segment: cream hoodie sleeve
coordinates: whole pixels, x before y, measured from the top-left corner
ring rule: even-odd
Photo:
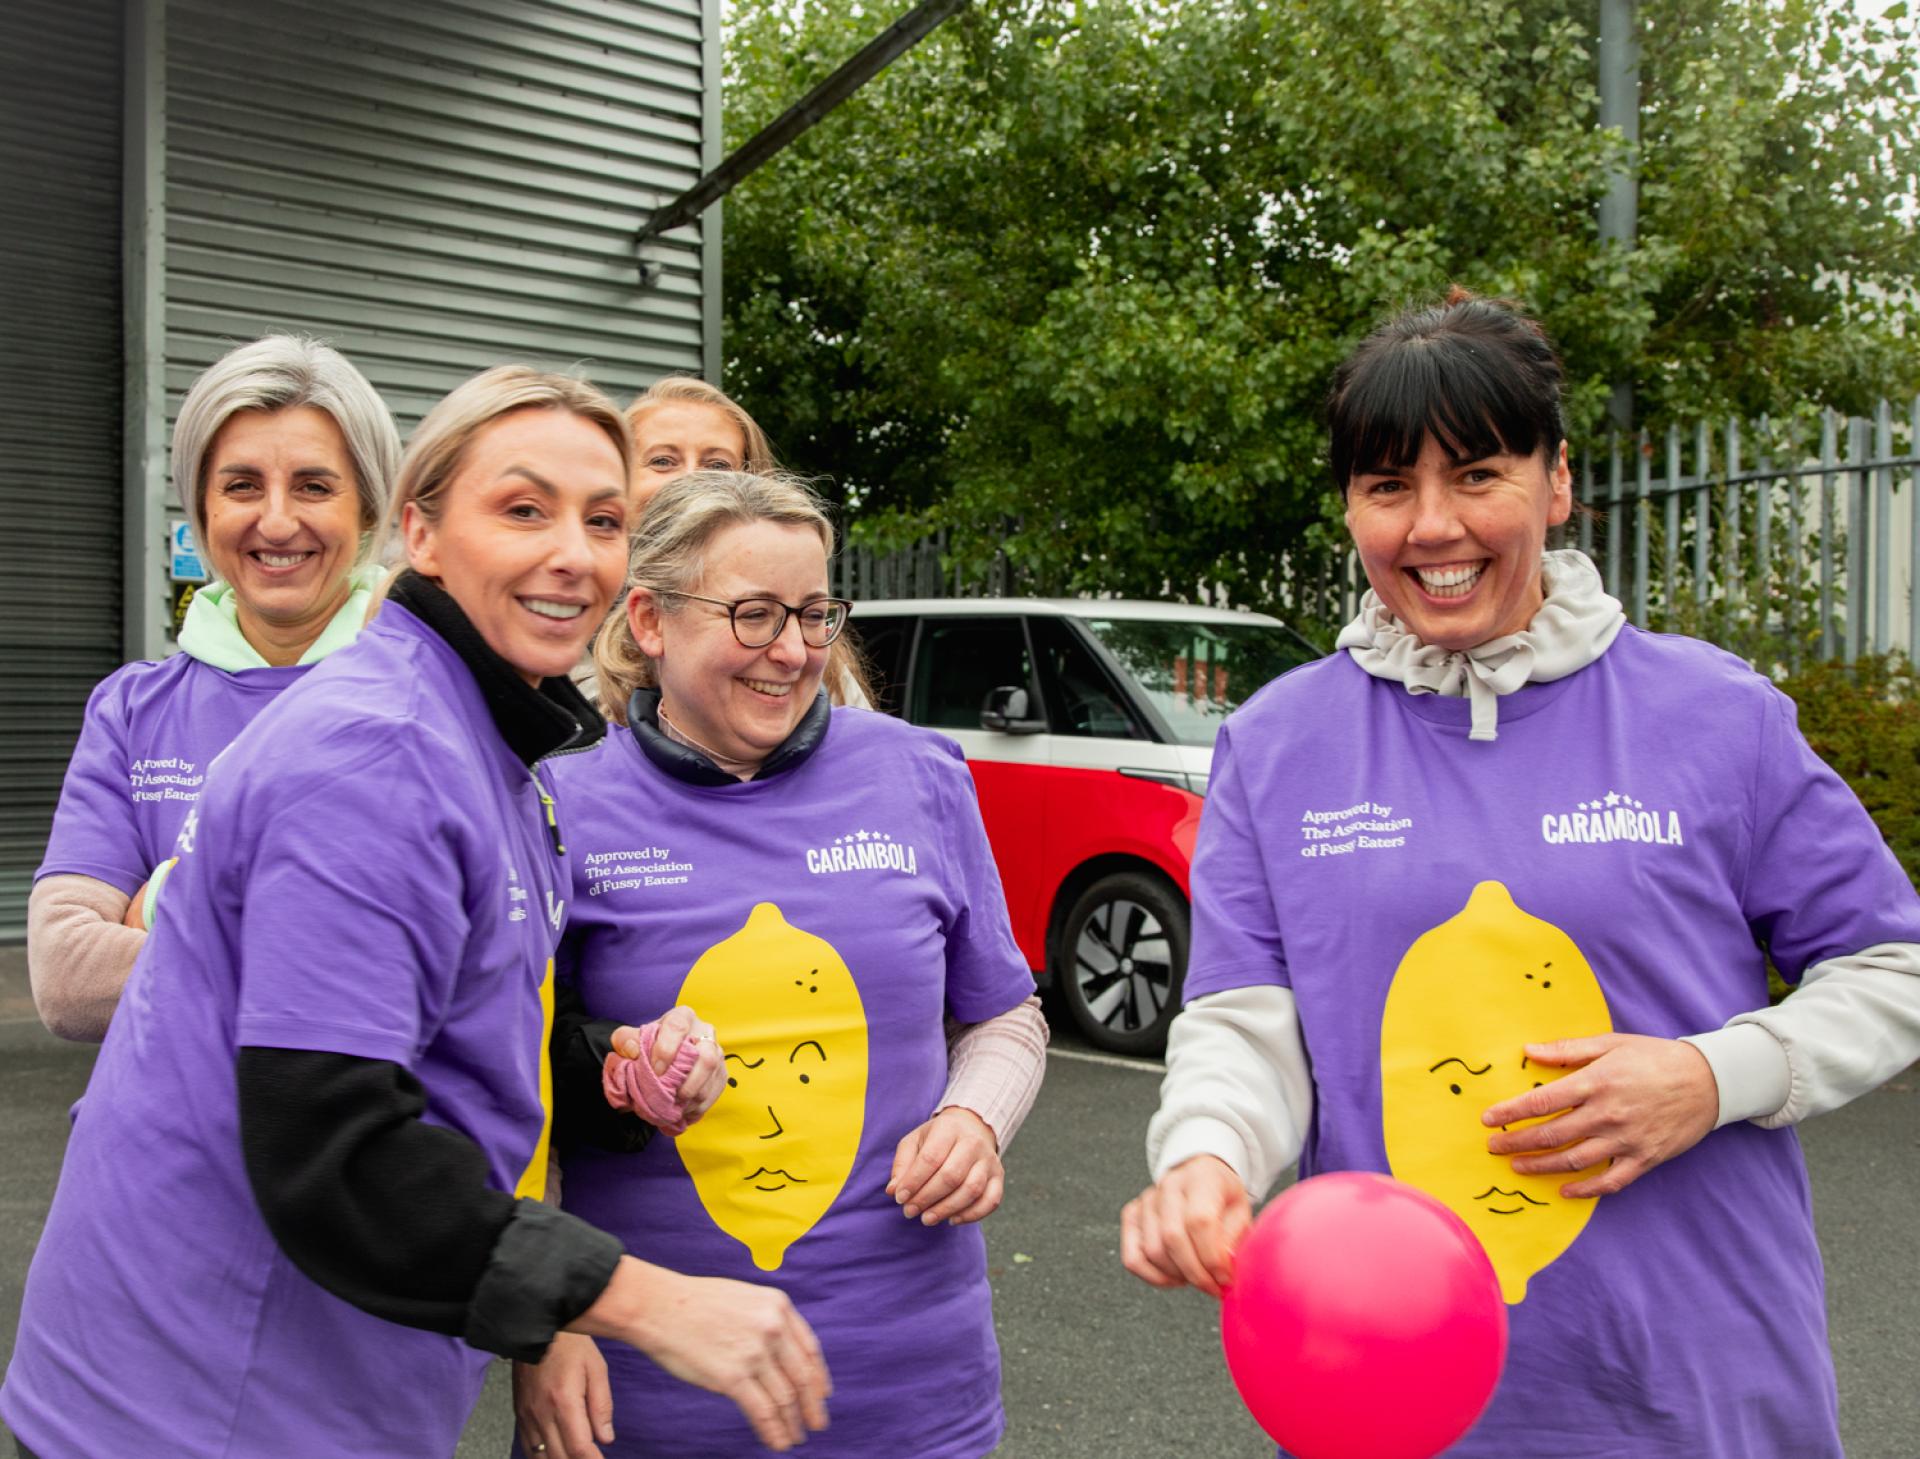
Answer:
[[[1182,1010],[1170,1027],[1160,1107],[1148,1126],[1148,1162],[1155,1182],[1183,1161],[1198,1155],[1215,1155],[1235,1171],[1255,1201],[1262,1198],[1300,1155],[1313,1113],[1313,1082],[1292,990],[1278,986],[1262,985],[1232,989],[1196,999]]]
[[[1686,1039],[1706,1057],[1715,1077],[1720,1099],[1719,1126],[1746,1119],[1768,1128],[1790,1125],[1837,1108],[1870,1091],[1920,1059],[1920,944],[1884,943],[1814,965],[1804,973],[1800,987],[1774,1007],[1739,1014],[1721,1029]]]
[[[64,1039],[97,1042],[103,1038],[123,987],[145,939],[145,933],[122,925],[132,898],[111,885],[81,874],[43,876],[34,886],[29,899],[27,949],[30,982],[37,1010],[45,1026]]]

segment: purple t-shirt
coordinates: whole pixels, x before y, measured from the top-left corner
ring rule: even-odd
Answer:
[[[321,1289],[293,1267],[267,1230],[247,1183],[238,1131],[234,1057],[242,1045],[325,1051],[402,1064],[425,1088],[427,1121],[463,1133],[483,1150],[497,1188],[536,1195],[544,1180],[546,1117],[542,1088],[552,962],[568,884],[531,775],[496,733],[476,683],[447,643],[392,602],[366,631],[274,702],[226,752],[180,836],[163,918],[136,963],[80,1108],[49,1218],[33,1261],[0,1413],[41,1459],[97,1455],[417,1456],[452,1453],[490,1359],[455,1339],[376,1319]]]
[[[175,838],[197,798],[209,763],[276,697],[308,672],[310,665],[227,672],[180,652],[164,660],[130,663],[103,680],[93,692],[66,776],[43,861],[35,877],[79,873],[133,894],[171,853]]]
[[[965,761],[951,741],[866,710],[836,709],[820,749],[790,772],[719,787],[685,785],[654,768],[624,728],[597,750],[552,762],[574,864],[573,908],[559,961],[594,1015],[642,1023],[683,1002],[714,1024],[732,1081],[710,1113],[677,1140],[659,1137],[640,1155],[566,1151],[564,1206],[620,1238],[634,1255],[691,1273],[776,1284],[787,1292],[821,1339],[834,1384],[829,1429],[808,1441],[808,1455],[978,1459],[1002,1433],[998,1361],[980,1228],[909,1223],[885,1191],[897,1142],[932,1115],[948,1073],[943,1017],[978,1023],[1010,1010],[1032,994],[1032,979],[1014,940]],[[674,1380],[630,1349],[603,1343],[612,1374],[618,1454],[660,1458],[763,1453],[732,1403]]]
[[[1264,982],[1294,990],[1317,1097],[1300,1171],[1380,1170],[1415,1182],[1461,1213],[1489,1250],[1511,1307],[1508,1369],[1485,1417],[1449,1456],[1576,1455],[1592,1459],[1837,1457],[1836,1398],[1806,1174],[1795,1133],[1736,1123],[1598,1202],[1561,1199],[1562,1176],[1522,1176],[1485,1151],[1481,1110],[1554,1074],[1524,1067],[1521,1043],[1614,1030],[1666,1037],[1702,1033],[1767,1002],[1765,947],[1790,981],[1814,962],[1888,940],[1920,941],[1920,900],[1859,803],[1798,735],[1792,703],[1739,661],[1707,645],[1627,628],[1600,660],[1570,677],[1501,697],[1497,742],[1469,742],[1466,699],[1412,695],[1339,654],[1284,676],[1230,718],[1220,737],[1194,864],[1194,923],[1188,998]]]

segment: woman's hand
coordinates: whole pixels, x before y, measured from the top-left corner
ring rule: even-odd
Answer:
[[[827,1425],[826,1400],[832,1389],[818,1340],[784,1293],[776,1289],[727,1279],[691,1277],[623,1256],[609,1285],[569,1330],[621,1339],[649,1357],[672,1376],[731,1399],[739,1407],[764,1445],[783,1452]]]
[[[684,1041],[691,1038],[700,1042],[699,1055],[673,1096],[684,1122],[690,1126],[710,1109],[726,1086],[724,1052],[718,1044],[711,1026],[698,1018],[690,1007],[677,1006],[658,1019],[650,1063],[656,1077],[666,1074]],[[641,1050],[640,1031],[633,1026],[616,1028],[611,1040],[617,1053],[628,1059],[638,1059]]]
[[[1252,1203],[1239,1176],[1223,1160],[1207,1154],[1184,1160],[1122,1210],[1121,1257],[1127,1270],[1152,1286],[1170,1288],[1190,1285],[1216,1297],[1231,1279],[1234,1250],[1252,1221]]]
[[[135,930],[143,932],[147,930],[144,915],[144,904],[149,882],[145,882],[133,893],[132,898],[122,919],[122,925]]]
[[[582,1334],[558,1333],[539,1365],[513,1363],[513,1398],[518,1429],[525,1452],[536,1459],[603,1459],[598,1443],[614,1442],[613,1409],[606,1363],[593,1340]]]
[[[998,1208],[1004,1193],[1004,1172],[994,1131],[973,1111],[950,1105],[909,1133],[897,1145],[887,1191],[904,1209],[904,1215],[930,1227],[945,1221],[955,1225],[979,1221]]]
[[[1599,1175],[1562,1186],[1559,1193],[1571,1199],[1615,1194],[1659,1164],[1688,1150],[1714,1128],[1720,1108],[1716,1080],[1704,1055],[1682,1040],[1613,1033],[1524,1047],[1530,1062],[1577,1071],[1486,1109],[1481,1118],[1485,1125],[1503,1127],[1525,1120],[1554,1116],[1521,1129],[1502,1128],[1488,1139],[1488,1149],[1496,1155],[1515,1155],[1513,1170],[1528,1175],[1573,1172],[1611,1161]]]

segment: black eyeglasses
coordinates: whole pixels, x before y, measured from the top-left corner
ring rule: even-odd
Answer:
[[[835,640],[847,623],[853,605],[846,600],[831,598],[816,599],[803,606],[786,605],[773,598],[757,597],[728,601],[683,592],[677,595],[727,608],[733,634],[742,647],[763,648],[775,642],[783,632],[790,615],[798,619],[802,641],[810,647],[825,648]]]

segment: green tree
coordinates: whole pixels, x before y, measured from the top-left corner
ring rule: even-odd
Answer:
[[[1524,299],[1563,345],[1577,433],[1598,427],[1609,381],[1629,374],[1649,420],[1720,406],[1783,413],[1812,399],[1845,407],[1920,385],[1905,339],[1920,253],[1911,218],[1920,44],[1897,9],[1875,20],[1836,0],[1645,0],[1642,239],[1630,254],[1598,242],[1594,208],[1623,146],[1595,128],[1594,0],[979,0],[732,195],[726,223],[727,379],[794,465],[837,482],[863,538],[881,544],[942,528],[963,568],[1003,551],[1040,587],[1183,595],[1215,585],[1243,604],[1277,601],[1281,554],[1332,539],[1336,507],[1321,460],[1320,403],[1331,366],[1386,311],[1455,282]],[[888,20],[853,0],[739,7],[727,33],[729,138],[744,140]]]

